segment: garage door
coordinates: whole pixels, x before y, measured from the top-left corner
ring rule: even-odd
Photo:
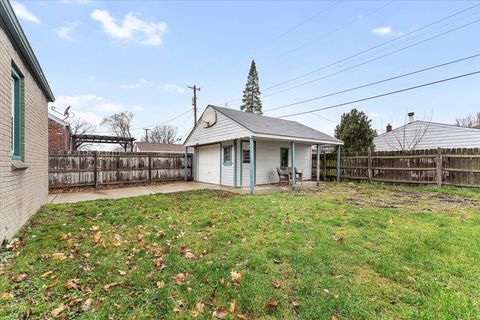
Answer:
[[[199,147],[198,152],[198,181],[203,182],[216,184],[220,184],[220,144],[214,145]]]

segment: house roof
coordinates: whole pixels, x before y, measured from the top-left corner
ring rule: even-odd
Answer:
[[[179,144],[166,144],[158,143],[140,142],[136,142],[135,144],[138,148],[139,153],[140,152],[185,152],[185,148],[183,145]]]
[[[294,121],[287,120],[249,113],[237,110],[210,105],[208,106],[223,114],[255,134],[278,136],[290,137],[304,139],[325,141],[334,144],[342,144],[344,143],[340,140],[324,133]]]
[[[54,115],[49,112],[48,114],[48,118],[66,127],[69,126],[70,126],[68,122],[62,119],[61,119]]]
[[[47,98],[49,102],[55,101],[55,98],[48,83],[41,67],[35,55],[19,22],[9,1],[0,1],[0,22],[2,27],[5,28],[6,33],[13,39],[13,42],[20,54],[24,59],[32,74]]]
[[[374,138],[375,149],[379,151],[404,150],[414,150],[440,148],[476,148],[480,147],[480,129],[474,128],[460,127],[456,125],[416,120],[394,129],[390,132],[384,133]]]

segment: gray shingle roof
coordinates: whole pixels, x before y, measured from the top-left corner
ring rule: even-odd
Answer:
[[[258,115],[237,110],[210,105],[214,109],[223,114],[254,133],[299,138],[327,141],[337,144],[343,144],[341,140],[299,123],[295,121],[293,121]]]

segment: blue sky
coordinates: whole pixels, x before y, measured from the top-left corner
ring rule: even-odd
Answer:
[[[408,46],[480,18],[480,6],[443,22],[404,37],[354,58],[275,88],[268,88],[289,80],[400,36],[479,3],[470,1],[409,2],[389,1],[187,1],[134,1],[54,0],[48,1],[18,1],[12,2],[57,99],[55,106],[60,110],[70,105],[77,116],[96,123],[113,112],[127,110],[134,113],[134,135],[140,137],[143,133],[142,128],[155,126],[181,114],[187,114],[169,123],[178,127],[180,134],[185,135],[192,126],[191,91],[187,86],[195,84],[202,87],[198,97],[199,115],[209,103],[238,108],[251,60],[256,60],[265,110],[286,104],[330,93],[475,54],[480,53],[480,22],[358,67],[354,67],[366,61]],[[479,75],[434,86],[357,104],[290,118],[332,135],[342,113],[355,107],[367,113],[373,119],[373,127],[381,133],[388,122],[396,126],[404,124],[407,111],[414,111],[417,118],[452,124],[456,117],[480,110]],[[275,117],[322,107],[474,71],[480,70],[480,57],[443,68],[356,91],[266,113]],[[304,83],[349,67],[353,69],[304,85]],[[288,89],[294,85],[298,87],[279,93],[280,89]],[[106,128],[98,128],[97,132],[105,132]]]

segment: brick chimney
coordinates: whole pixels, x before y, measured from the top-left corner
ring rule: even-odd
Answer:
[[[392,126],[389,122],[388,125],[386,127],[386,131],[387,133],[392,131]]]

